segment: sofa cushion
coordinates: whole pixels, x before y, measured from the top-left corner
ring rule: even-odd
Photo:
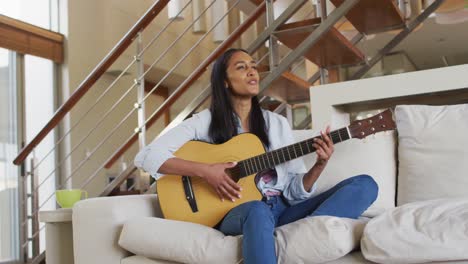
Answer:
[[[398,149],[399,160],[398,193],[397,205],[416,201],[452,197],[467,196],[468,178],[467,174],[468,168],[468,127],[468,104],[463,105],[441,106],[412,105],[396,106],[395,114],[397,123],[399,144]]]
[[[209,227],[198,224],[158,218],[145,217],[133,219],[125,223],[119,239],[119,245],[125,249],[135,254],[155,259],[169,260],[184,263],[218,263],[221,259],[226,263],[237,263],[241,258],[241,251],[238,237],[226,236],[219,231]]]
[[[334,152],[321,176],[318,179],[316,192],[321,193],[331,188],[341,181],[353,176],[361,174],[367,174],[373,177],[379,187],[379,193],[376,201],[365,211],[363,215],[369,217],[373,217],[385,211],[395,207],[396,173],[397,162],[396,161],[395,133],[393,132],[378,133],[363,140],[353,139],[337,144]],[[311,130],[296,130],[294,132],[297,142],[318,135]],[[310,168],[315,162],[317,155],[313,153],[303,157],[307,168]]]
[[[141,256],[131,256],[124,259],[123,258],[120,264],[179,264],[181,263],[171,261],[161,260],[148,259],[148,258]]]
[[[436,261],[443,261],[468,259],[468,198],[449,198],[410,203],[400,206],[373,219],[366,225],[361,242],[361,250],[366,259],[380,263],[422,263]]]
[[[212,228],[197,224],[157,218],[134,218],[125,223],[119,239],[119,246],[137,255],[153,259],[158,259],[186,263],[222,263],[238,263],[242,260],[241,243],[242,237],[225,236],[220,232]],[[327,216],[319,216],[305,219],[277,228],[276,233],[276,247],[279,258],[279,263],[318,263],[339,258],[345,255],[358,245],[365,221]]]
[[[325,263],[327,264],[367,264],[376,263],[365,259],[361,252],[362,251],[355,251],[339,259],[328,262]]]
[[[365,225],[368,220],[358,220],[326,216],[317,216],[319,217],[305,218],[297,221],[277,228],[275,233],[276,237],[276,247],[279,264],[300,263],[322,263],[340,258],[353,250],[359,243]]]

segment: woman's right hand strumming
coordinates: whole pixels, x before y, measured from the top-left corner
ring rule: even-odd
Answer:
[[[219,196],[221,200],[227,199],[233,201],[241,197],[240,193],[241,187],[227,174],[226,169],[233,168],[237,164],[234,162],[207,164],[185,160],[178,158],[170,158],[161,166],[158,172],[163,174],[167,174],[191,176],[197,176],[202,178],[208,182]]]

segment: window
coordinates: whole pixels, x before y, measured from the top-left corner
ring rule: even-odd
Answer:
[[[19,168],[11,163],[18,153],[19,145],[18,140],[17,103],[17,96],[14,53],[0,48],[0,213],[0,262],[18,260],[19,256],[19,235],[18,228],[19,224],[18,199],[18,186]]]
[[[54,102],[55,98],[54,91],[54,63],[49,60],[29,55],[24,55],[24,110],[26,142],[30,142],[46,124],[52,117],[54,113]],[[49,133],[49,135],[37,146],[33,152],[33,156],[40,158],[34,160],[35,164],[40,164],[35,171],[37,175],[37,181],[36,185],[40,185],[38,205],[40,210],[55,210],[55,185],[56,181],[55,164],[55,150],[51,152],[55,145],[55,140],[54,133]],[[44,223],[40,223],[39,229],[42,231],[39,233],[40,243],[40,253],[45,249],[45,236]],[[27,204],[31,204],[30,197]],[[35,233],[30,233],[31,236],[36,235]],[[33,223],[29,220],[31,225]]]
[[[20,168],[12,163],[13,159],[18,155],[22,142],[29,142],[53,115],[55,103],[55,66],[52,61],[29,55],[25,55],[0,48],[0,263],[15,263],[23,260],[25,252],[29,258],[33,257],[33,245],[31,241],[25,242],[21,231],[29,231],[24,235],[29,239],[35,235],[31,227],[33,223],[30,219],[24,219],[22,215],[24,203],[28,206],[27,213],[29,217],[32,211],[30,198],[23,202],[23,191],[30,193],[30,177],[20,177]],[[53,30],[58,30],[58,0],[0,0],[0,14],[46,29]],[[38,180],[37,184],[42,184],[39,195],[39,204],[42,210],[55,209],[55,190],[56,174],[53,170],[55,159],[55,151],[52,151],[37,169]],[[36,156],[43,157],[53,148],[55,136],[52,132],[35,150]],[[38,225],[40,231],[36,237],[39,241],[37,251],[42,252],[45,248],[45,241],[44,230]],[[24,163],[29,165],[30,157]],[[24,185],[28,186],[26,191],[22,189]],[[27,179],[25,184],[22,179]]]
[[[56,1],[46,0],[17,0],[13,1],[9,0],[0,0],[0,14],[13,18],[47,29],[51,29],[51,9],[53,8],[52,4]]]

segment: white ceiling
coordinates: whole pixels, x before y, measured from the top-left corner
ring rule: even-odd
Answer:
[[[442,25],[435,23],[435,18],[428,18],[420,29],[412,33],[397,46],[393,51],[398,51],[402,50],[406,52],[410,58],[416,65],[419,70],[442,67],[446,66],[442,58],[444,55],[449,66],[468,63],[468,22],[449,25]],[[396,34],[384,33],[380,33],[375,38],[368,40],[364,39],[357,45],[365,54],[372,57],[394,37]]]

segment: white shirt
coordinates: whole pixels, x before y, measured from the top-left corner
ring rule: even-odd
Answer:
[[[138,168],[142,169],[152,175],[157,181],[162,175],[158,171],[162,164],[169,159],[175,157],[173,153],[188,141],[193,140],[203,141],[213,143],[208,133],[209,127],[211,120],[211,112],[207,109],[194,115],[155,140],[144,148],[136,155],[135,164]],[[281,191],[283,195],[289,202],[294,203],[312,197],[315,189],[315,183],[311,190],[305,191],[303,183],[303,177],[306,172],[306,169],[302,159],[295,159],[279,165],[275,167],[277,174],[277,179],[267,183],[260,180],[257,186],[263,195],[268,191]],[[295,143],[292,132],[287,119],[280,115],[266,110],[262,110],[265,121],[270,142],[270,146],[266,151],[270,151]],[[238,125],[238,134],[243,133],[242,127]],[[242,123],[239,120],[238,124]]]

